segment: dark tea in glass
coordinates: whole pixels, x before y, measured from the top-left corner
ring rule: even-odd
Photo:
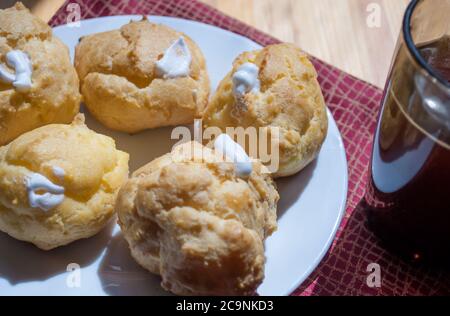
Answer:
[[[415,262],[450,262],[450,41],[449,30],[450,0],[422,0],[412,2],[406,12],[403,29],[384,95],[382,109],[374,141],[371,165],[369,169],[369,183],[363,205],[367,211],[369,226],[388,246]]]

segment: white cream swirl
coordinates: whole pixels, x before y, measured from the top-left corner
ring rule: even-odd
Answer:
[[[40,209],[46,211],[50,210],[62,203],[65,197],[64,194],[65,190],[64,187],[56,185],[44,176],[38,173],[33,173],[26,179],[26,184],[29,202],[31,207]],[[53,171],[57,177],[64,177],[64,171],[58,167],[54,167]],[[46,192],[42,194],[37,193],[40,191]]]
[[[64,169],[61,168],[57,166],[53,166],[52,168],[53,174],[61,180],[63,180],[65,176],[65,173]]]
[[[218,136],[214,143],[214,147],[216,152],[230,160],[234,163],[236,175],[239,177],[248,177],[252,172],[252,161],[246,153],[244,149],[230,137],[226,134],[222,134]]]
[[[156,73],[159,78],[170,79],[172,78],[185,77],[189,76],[190,72],[190,66],[192,61],[192,57],[189,49],[183,37],[181,37],[173,43],[165,52],[163,58],[156,62]]]
[[[241,65],[233,75],[232,79],[233,85],[233,91],[236,98],[242,98],[245,94],[250,93],[256,93],[260,92],[259,69],[255,64],[251,63],[245,63]]]
[[[10,72],[2,65],[0,65],[0,80],[6,83],[11,83],[19,91],[26,91],[30,89],[32,85],[31,76],[32,78],[32,65],[30,60],[27,54],[19,50],[13,50],[8,52],[6,56],[6,61],[9,66],[15,69],[15,74]]]

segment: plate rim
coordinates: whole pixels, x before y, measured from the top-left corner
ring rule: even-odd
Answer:
[[[217,31],[225,33],[230,33],[243,39],[248,40],[261,47],[265,47],[263,45],[247,37],[235,32],[221,28],[217,26],[199,21],[182,18],[169,16],[156,15],[152,15],[142,14],[143,15],[135,14],[118,14],[120,15],[115,15],[95,17],[84,19],[79,20],[80,23],[88,22],[105,19],[116,18],[128,18],[135,21],[140,18],[145,17],[151,22],[152,18],[164,19],[182,22],[215,29]],[[64,23],[51,27],[52,31],[59,28],[67,27],[71,28],[70,23]]]
[[[334,117],[327,105],[327,112],[329,123],[335,126],[337,133],[337,138],[339,146],[339,155],[340,155],[344,165],[343,178],[341,181],[345,183],[343,190],[343,193],[340,199],[340,204],[336,206],[336,213],[338,213],[332,229],[329,231],[327,240],[321,248],[319,253],[304,272],[293,281],[286,291],[285,296],[292,295],[299,286],[316,270],[330,250],[340,227],[345,214],[348,200],[349,175],[347,154],[345,148],[345,144],[341,133]],[[245,36],[207,23],[182,18],[156,15],[139,15],[133,14],[131,15],[116,15],[96,17],[80,20],[80,23],[95,23],[103,20],[116,19],[121,19],[138,20],[145,16],[152,22],[152,18],[154,18],[191,24],[205,28],[212,28],[219,32],[226,34],[236,36],[243,40],[249,41],[262,48],[264,46]],[[68,22],[67,24],[62,24],[52,27],[52,31],[70,27]],[[157,21],[154,23],[162,23]]]

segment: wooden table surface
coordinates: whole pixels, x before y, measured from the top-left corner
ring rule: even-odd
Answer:
[[[202,0],[218,9],[286,42],[293,42],[307,52],[349,73],[380,87],[384,86],[402,22],[404,12],[410,0],[262,0]]]
[[[397,38],[401,25],[403,13],[410,0],[238,0],[200,0],[224,12],[280,39],[287,42],[293,42],[307,52],[343,70],[380,87],[384,85]],[[47,21],[65,0],[22,0],[37,15]],[[15,0],[1,0],[0,8],[9,6]]]

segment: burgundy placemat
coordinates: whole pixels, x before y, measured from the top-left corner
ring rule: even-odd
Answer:
[[[344,140],[349,166],[349,192],[346,213],[331,250],[316,270],[293,295],[433,295],[450,294],[450,276],[443,271],[414,267],[402,261],[382,248],[377,240],[367,228],[364,213],[358,205],[364,194],[366,183],[366,173],[371,151],[372,136],[374,131],[382,93],[379,89],[347,74],[313,57],[313,62],[317,70],[326,101],[337,123]],[[279,41],[212,8],[195,0],[80,0],[76,1],[67,1],[49,22],[53,26],[66,23],[69,12],[67,3],[76,3],[80,5],[82,19],[103,16],[134,14],[173,16],[211,24],[245,36],[263,45],[278,43]],[[378,288],[372,288],[367,285],[367,266],[372,263],[380,264],[382,285]]]

